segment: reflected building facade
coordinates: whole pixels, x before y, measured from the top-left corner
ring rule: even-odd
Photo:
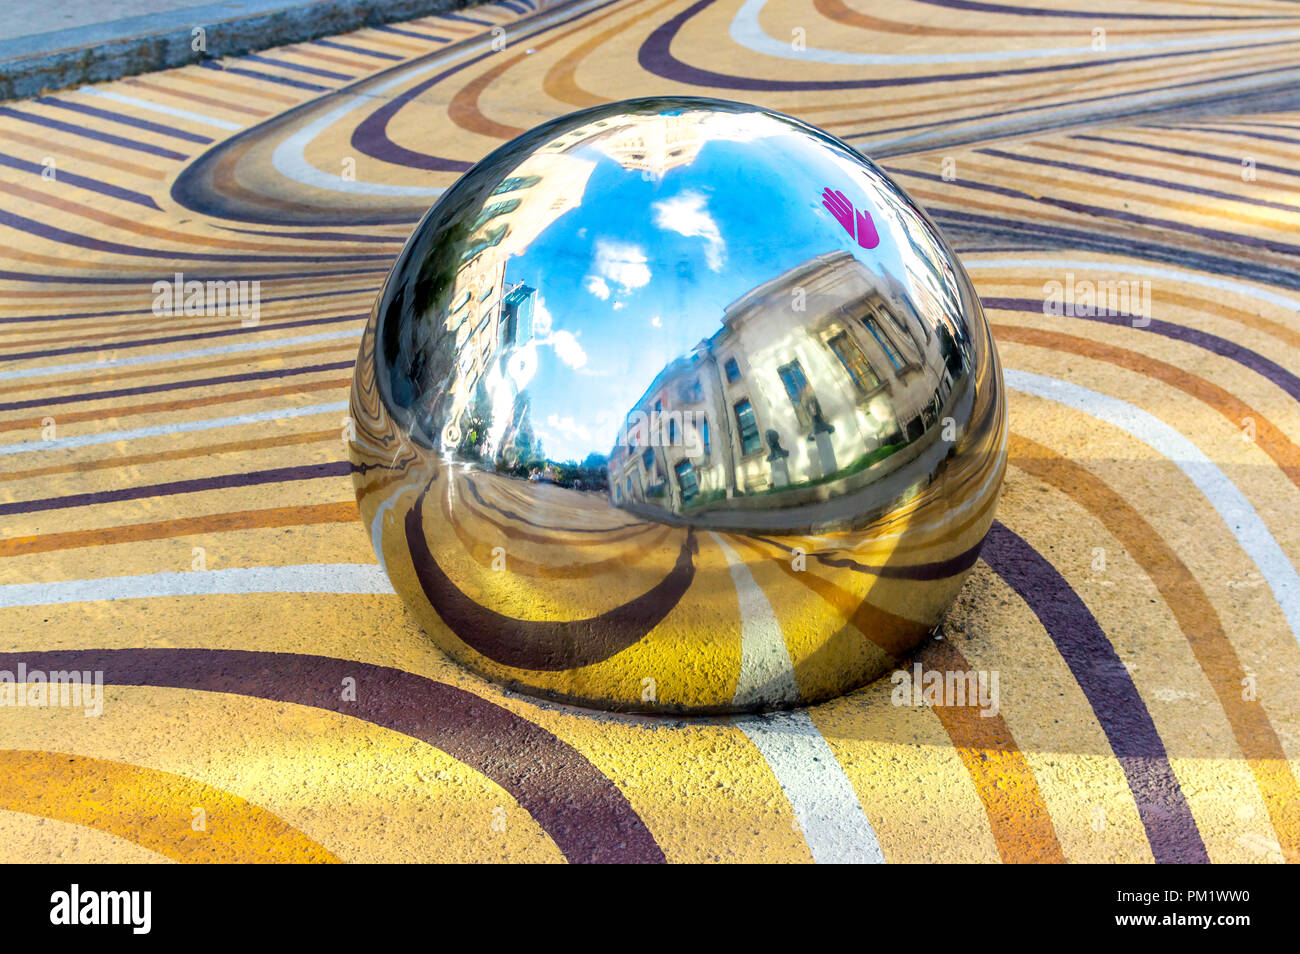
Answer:
[[[596,148],[617,162],[624,169],[635,170],[656,178],[662,178],[669,170],[688,165],[694,161],[705,142],[697,117],[688,115],[658,117],[652,122],[624,123],[606,133],[596,144]]]
[[[744,508],[746,498],[763,498],[762,506],[789,506],[839,495],[874,480],[891,468],[891,457],[928,433],[935,434],[968,358],[946,322],[926,316],[900,298],[884,294],[868,268],[847,251],[818,255],[740,297],[723,311],[721,330],[663,370],[629,413],[609,460],[611,502],[625,509],[704,513],[713,507]]]
[[[508,285],[506,271],[510,257],[520,255],[562,214],[580,205],[595,162],[566,154],[571,143],[560,141],[540,150],[494,188],[487,202],[472,222],[459,265],[445,322],[447,329],[455,335],[459,371],[448,389],[453,401],[449,417],[461,432],[473,426],[464,418],[494,362],[507,358],[507,345],[521,346],[526,342],[517,325],[522,318],[527,336],[531,338],[536,291],[520,284]],[[506,323],[514,323],[507,336]]]

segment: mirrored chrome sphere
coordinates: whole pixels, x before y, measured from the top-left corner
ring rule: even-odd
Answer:
[[[1000,365],[978,300],[957,258],[925,215],[878,167],[835,138],[786,116],[731,102],[659,97],[604,105],[548,122],[491,153],[446,192],[415,229],[379,295],[360,350],[352,394],[354,477],[361,513],[394,588],[438,645],[465,665],[523,692],[609,709],[724,713],[796,705],[840,694],[885,672],[940,622],[989,530],[1005,464],[1005,409]]]

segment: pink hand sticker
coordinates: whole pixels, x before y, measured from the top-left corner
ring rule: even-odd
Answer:
[[[865,249],[874,249],[879,243],[879,237],[873,221],[868,214],[860,210],[856,210],[857,220],[857,240],[859,245]]]
[[[822,203],[831,213],[851,237],[855,238],[859,245],[866,249],[874,249],[879,243],[879,237],[873,221],[868,213],[855,209],[842,192],[825,187],[822,196]]]
[[[824,205],[846,230],[850,237],[854,236],[853,206],[841,192],[835,191],[828,187],[823,190],[822,200]]]

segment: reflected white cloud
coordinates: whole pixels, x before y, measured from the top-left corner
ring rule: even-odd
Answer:
[[[575,370],[587,365],[587,355],[576,337],[568,331],[561,330],[556,332],[546,340],[539,343],[552,345],[559,359],[570,368]]]
[[[592,437],[588,427],[576,422],[572,416],[561,417],[556,414],[550,414],[546,419],[547,427],[563,438],[571,440],[590,441]]]
[[[651,278],[651,272],[645,255],[639,246],[607,239],[598,239],[595,244],[594,275],[620,287],[624,294],[647,285]]]
[[[707,198],[702,194],[691,189],[669,199],[653,203],[654,223],[657,227],[673,231],[687,237],[698,237],[705,240],[705,261],[711,271],[720,272],[724,263],[726,247],[717,224],[707,209]]]
[[[539,294],[534,302],[533,325],[534,334],[538,337],[544,339],[550,335],[553,323],[553,316],[546,305],[543,297]]]

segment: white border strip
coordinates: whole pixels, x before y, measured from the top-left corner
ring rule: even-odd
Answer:
[[[817,863],[884,863],[884,857],[875,833],[844,770],[806,711],[799,710],[767,716],[738,718],[735,723],[758,749],[784,792],[799,823],[808,847]],[[736,704],[789,704],[798,701],[799,693],[783,632],[768,599],[737,552],[718,533],[710,532],[728,563],[739,601],[742,635],[740,672],[734,698]]]
[[[0,586],[0,608],[6,608],[177,596],[208,595],[241,595],[265,593],[305,593],[391,595],[394,591],[382,569],[376,564],[309,564],[300,565],[238,568],[158,573],[132,576],[8,585]]]
[[[738,597],[742,631],[741,663],[734,699],[737,706],[768,705],[788,705],[799,701],[799,693],[783,631],[766,596],[758,585],[741,557],[717,533],[710,531],[710,535],[719,547],[727,562]]]
[[[177,118],[184,119],[232,131],[238,131],[245,128],[240,124],[145,100],[89,86],[82,86],[77,91],[82,94],[106,99],[145,110],[150,110]]]
[[[215,429],[232,426],[313,415],[349,409],[349,402],[343,401],[304,407],[277,409],[240,415],[191,421],[126,430],[87,434],[49,440],[32,441],[0,446],[0,456],[39,451],[58,450],[158,436]]]
[[[271,339],[225,345],[187,351],[134,356],[126,358],[102,360],[63,365],[16,369],[0,373],[0,380],[63,374],[117,367],[180,361],[214,355],[273,349],[281,347],[362,336],[364,328],[352,330],[332,332],[286,338]]]
[[[768,716],[738,719],[736,725],[758,749],[780,784],[794,812],[815,863],[884,864],[885,858],[877,837],[845,772],[807,712],[797,710]]]

